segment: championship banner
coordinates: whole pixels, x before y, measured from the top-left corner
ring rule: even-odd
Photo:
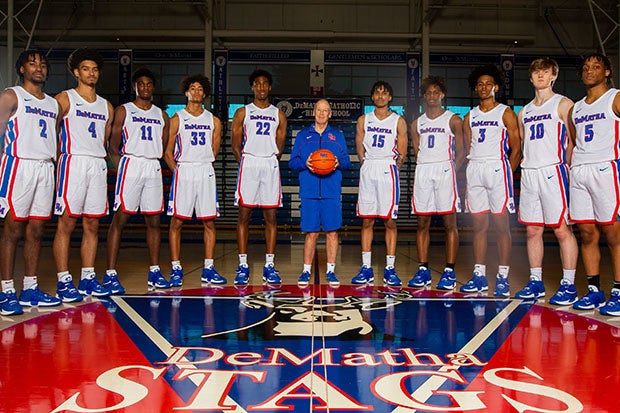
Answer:
[[[313,108],[319,98],[290,98],[286,99],[276,98],[273,103],[286,114],[288,120],[314,121]],[[362,98],[331,98],[326,100],[328,101],[332,110],[331,121],[356,121],[364,112],[364,103]]]
[[[119,89],[119,104],[127,103],[132,100],[132,87],[131,83],[132,61],[132,49],[118,49]]]
[[[310,92],[311,96],[316,97],[324,97],[324,50],[311,50],[310,75],[310,79],[309,83],[310,87]]]
[[[515,56],[512,54],[502,54],[500,57],[501,69],[503,72],[505,78],[504,93],[504,99],[514,99],[514,76]]]
[[[228,51],[219,49],[213,51],[213,60],[214,64],[213,77],[213,97],[214,113],[220,120],[224,122],[228,120],[227,95],[227,73]]]

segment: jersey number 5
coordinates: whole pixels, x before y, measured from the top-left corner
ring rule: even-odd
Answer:
[[[376,134],[372,136],[373,141],[371,146],[380,148],[384,147],[385,141],[385,135],[378,135]]]

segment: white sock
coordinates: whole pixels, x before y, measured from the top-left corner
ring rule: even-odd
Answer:
[[[62,271],[64,272],[59,272],[57,273],[57,277],[58,281],[63,281],[64,277],[69,276],[71,276],[70,275],[69,271]]]
[[[367,267],[370,267],[371,265],[371,252],[362,252],[362,264]]]
[[[530,268],[530,275],[538,281],[542,281],[542,268],[540,267],[533,267],[535,268]]]
[[[247,254],[240,254],[238,255],[239,259],[239,264],[245,266],[247,266]]]
[[[575,269],[570,270],[568,269],[563,269],[563,278],[570,282],[572,284],[574,284],[575,279],[575,275],[576,271]]]

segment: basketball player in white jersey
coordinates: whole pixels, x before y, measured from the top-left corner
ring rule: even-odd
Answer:
[[[60,156],[58,161],[55,212],[59,217],[53,245],[54,256],[58,273],[57,296],[65,302],[82,301],[82,293],[100,297],[109,295],[110,291],[97,282],[94,268],[98,243],[99,219],[108,214],[107,187],[107,164],[105,159],[113,115],[113,107],[108,101],[96,94],[96,87],[103,64],[103,58],[95,49],[81,48],[71,53],[68,59],[68,69],[78,82],[75,88],[64,91],[57,95],[56,99],[60,105],[62,119],[60,141]],[[81,277],[76,291],[69,270],[69,263],[71,235],[79,218],[82,218],[82,239],[80,251],[82,260]]]
[[[239,167],[235,197],[235,205],[239,205],[239,214],[237,228],[237,239],[239,254],[239,265],[236,272],[235,285],[246,285],[249,280],[249,268],[247,260],[248,231],[252,210],[256,208],[262,209],[265,225],[266,259],[263,271],[263,281],[270,284],[278,284],[282,281],[274,265],[274,258],[277,232],[276,209],[282,205],[282,196],[279,167],[279,161],[285,144],[287,122],[285,114],[269,102],[269,94],[272,84],[272,76],[268,71],[257,69],[249,77],[249,83],[254,95],[253,102],[237,110],[233,118],[231,137],[231,144],[234,156],[239,163]]]
[[[201,281],[206,283],[225,284],[227,280],[214,269],[214,258],[216,238],[215,218],[220,215],[217,196],[215,171],[212,165],[220,149],[222,128],[220,120],[202,106],[211,91],[210,79],[203,75],[193,75],[183,79],[181,83],[181,91],[188,99],[186,107],[178,112],[171,118],[169,136],[164,155],[165,160],[170,170],[174,171],[167,212],[171,217],[169,233],[172,267],[170,282],[172,286],[181,286],[183,277],[183,272],[180,260],[181,242],[181,231],[184,220],[192,219],[195,211],[197,220],[202,221],[204,229],[205,252]]]
[[[362,220],[361,240],[362,254],[362,265],[360,271],[352,280],[352,284],[366,284],[374,281],[374,274],[371,264],[371,248],[373,237],[375,218],[382,219],[385,227],[386,263],[383,280],[386,285],[397,286],[402,284],[394,268],[397,237],[397,229],[396,222],[400,192],[399,187],[399,171],[406,158],[407,152],[407,125],[402,117],[389,110],[389,104],[393,97],[393,90],[390,84],[384,81],[378,81],[371,87],[371,98],[375,107],[373,111],[358,118],[356,129],[356,151],[361,164],[357,208],[357,214]]]
[[[417,157],[412,202],[412,210],[417,216],[416,244],[420,267],[407,286],[418,288],[431,284],[431,275],[428,263],[428,254],[430,242],[429,234],[432,214],[442,215],[446,236],[446,264],[437,286],[438,289],[451,290],[456,287],[456,276],[454,268],[459,246],[459,238],[456,213],[461,211],[456,179],[456,172],[464,162],[463,123],[459,116],[443,108],[442,104],[447,92],[445,81],[442,77],[430,76],[421,81],[421,89],[425,104],[425,112],[411,124],[413,150]]]
[[[113,163],[117,166],[117,179],[115,189],[114,216],[109,228],[107,242],[107,261],[108,267],[103,284],[115,293],[124,294],[124,289],[118,280],[116,267],[122,232],[131,215],[141,212],[146,222],[146,238],[149,256],[148,286],[156,288],[169,288],[171,283],[162,275],[159,265],[160,239],[160,215],[163,210],[163,187],[160,161],[168,136],[169,122],[168,115],[161,109],[152,103],[155,86],[155,76],[150,70],[143,68],[135,71],[131,78],[137,98],[132,102],[126,103],[115,109],[112,131],[108,150]]]
[[[612,67],[608,58],[600,54],[591,54],[583,60],[581,68],[581,77],[587,92],[586,96],[575,104],[570,113],[569,134],[575,141],[571,164],[570,197],[570,215],[572,220],[578,224],[581,240],[581,253],[588,281],[588,293],[574,303],[573,308],[581,310],[591,310],[599,307],[602,315],[620,316],[620,224],[619,220],[620,198],[620,91],[609,86],[612,75]],[[609,300],[605,303],[605,295],[600,286],[600,254],[599,241],[602,233],[605,237],[611,256],[614,282]]]
[[[15,66],[20,82],[19,86],[9,88],[0,93],[0,136],[4,141],[0,165],[0,217],[4,218],[3,231],[0,240],[0,272],[1,276],[0,315],[15,315],[23,313],[22,306],[55,306],[61,303],[60,299],[43,292],[38,288],[37,279],[41,242],[45,229],[45,221],[51,218],[54,186],[54,161],[56,154],[60,107],[55,100],[42,91],[48,74],[48,63],[46,57],[36,50],[25,50],[18,57]],[[23,287],[18,300],[14,283],[15,256],[18,242],[25,233]]]
[[[503,86],[504,78],[502,72],[493,64],[476,67],[468,77],[469,87],[479,96],[479,105],[471,110],[464,118],[464,134],[468,153],[466,202],[473,219],[473,247],[475,264],[472,278],[460,288],[460,292],[475,293],[489,290],[486,275],[487,234],[489,227],[489,215],[491,215],[496,232],[499,262],[494,295],[507,297],[510,295],[508,278],[511,247],[511,237],[508,213],[515,213],[512,174],[520,161],[521,151],[517,116],[511,108],[496,101],[495,96]]]
[[[530,280],[524,288],[515,294],[516,298],[535,299],[545,296],[545,290],[542,278],[542,265],[544,250],[543,234],[546,226],[552,228],[559,242],[561,259],[563,268],[563,277],[559,289],[548,302],[558,305],[568,305],[576,301],[577,295],[574,283],[578,252],[577,241],[568,222],[568,168],[567,163],[572,153],[573,145],[566,132],[569,111],[574,104],[571,100],[553,91],[553,85],[559,73],[559,67],[556,61],[547,57],[534,60],[529,66],[530,80],[535,90],[535,98],[519,111],[518,118],[523,151],[521,166],[519,221],[526,226],[528,259],[530,266]]]

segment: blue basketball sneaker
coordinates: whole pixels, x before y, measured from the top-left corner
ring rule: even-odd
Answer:
[[[486,276],[482,275],[478,272],[474,271],[471,279],[467,283],[460,287],[460,292],[469,293],[476,293],[486,291],[488,291],[488,282]]]
[[[71,275],[67,275],[57,282],[57,290],[56,297],[62,300],[62,302],[79,302],[83,300],[83,296],[82,295],[73,284]]]
[[[545,296],[545,289],[543,281],[539,280],[534,277],[530,277],[530,280],[524,288],[516,293],[514,297],[521,299],[537,299]]]
[[[599,290],[596,286],[590,285],[588,287],[588,293],[578,300],[573,304],[573,308],[579,310],[591,310],[603,306],[605,303],[605,296],[604,292]]]
[[[394,267],[386,267],[384,270],[384,276],[383,280],[384,284],[385,284],[389,286],[400,286],[403,284],[402,283],[396,272]]]
[[[0,315],[8,316],[11,315],[18,315],[23,314],[23,310],[17,299],[15,289],[10,289],[0,293]]]
[[[249,282],[249,272],[250,274],[249,266],[240,264],[237,269],[235,273],[236,273],[234,281],[235,286],[236,285],[247,285]]]
[[[326,278],[328,282],[329,285],[333,287],[336,286],[340,285],[340,282],[338,278],[334,272],[332,271],[330,271],[326,273]]]
[[[36,283],[33,287],[26,289],[22,290],[19,296],[19,304],[23,306],[37,306],[46,307],[57,306],[61,304],[61,300],[44,292],[40,290]]]
[[[203,268],[201,279],[201,281],[205,283],[209,283],[219,285],[226,284],[227,280],[216,271],[214,267],[210,267],[208,268]]]
[[[494,291],[494,295],[497,296],[510,297],[510,283],[508,277],[504,277],[499,274],[497,274],[496,279],[496,286]]]
[[[440,290],[453,290],[456,286],[456,275],[454,271],[446,267],[443,272],[439,281],[436,288]]]
[[[556,293],[549,299],[549,303],[555,305],[563,306],[572,304],[576,302],[578,298],[577,291],[575,285],[565,279],[561,279],[560,286]]]
[[[91,278],[81,279],[78,285],[78,290],[80,294],[87,295],[91,295],[97,297],[105,297],[110,295],[111,293],[107,288],[103,286],[98,283],[95,276]]]
[[[620,289],[613,288],[611,291],[609,300],[599,309],[601,315],[620,316]]]
[[[311,276],[310,272],[306,271],[303,271],[299,277],[297,282],[299,286],[304,286],[308,285],[310,280]]]
[[[363,264],[358,274],[352,278],[352,284],[359,284],[357,285],[371,283],[374,281],[374,273],[372,267],[367,266]]]
[[[408,287],[418,288],[422,288],[431,283],[431,274],[428,268],[421,266],[418,270],[412,279],[408,283]]]
[[[170,274],[170,286],[173,287],[178,287],[182,286],[183,282],[183,277],[184,275],[182,267],[176,265],[172,267]]]
[[[170,287],[170,283],[164,277],[159,269],[148,272],[148,278],[147,282],[149,286],[154,287],[158,289],[166,289]]]
[[[281,284],[282,281],[279,275],[279,273],[275,268],[273,264],[269,264],[263,267],[263,282],[265,282],[269,284]]]
[[[111,295],[121,294],[125,294],[125,288],[121,284],[118,278],[118,274],[115,272],[108,274],[104,275],[102,286],[109,290]]]

